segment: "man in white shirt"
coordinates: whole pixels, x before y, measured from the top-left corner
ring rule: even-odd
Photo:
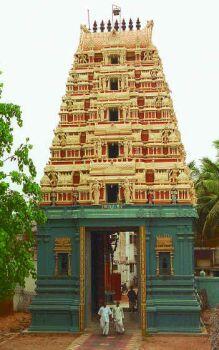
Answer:
[[[123,323],[124,315],[123,309],[120,305],[119,301],[117,301],[116,306],[114,306],[112,310],[113,312],[113,317],[115,324],[116,332],[122,334],[124,333],[124,327]]]
[[[98,314],[100,317],[100,326],[102,330],[102,334],[106,336],[108,335],[109,331],[109,323],[110,317],[112,314],[111,309],[107,306],[105,302],[104,302],[103,306],[101,306],[98,312]]]

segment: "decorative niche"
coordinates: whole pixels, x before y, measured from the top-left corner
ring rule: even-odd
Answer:
[[[156,272],[157,276],[169,276],[174,274],[173,263],[174,254],[174,250],[172,238],[168,235],[164,235],[162,236],[160,235],[156,237],[156,249],[155,247],[156,253]]]
[[[62,277],[66,277],[71,275],[71,255],[72,251],[71,240],[69,237],[57,237],[59,238],[55,238],[55,246],[54,250],[55,254],[55,275],[58,276]]]

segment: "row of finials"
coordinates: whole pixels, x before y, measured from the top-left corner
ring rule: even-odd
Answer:
[[[106,27],[108,32],[110,32],[112,29],[112,25],[110,19],[107,23]],[[118,20],[116,20],[114,24],[114,28],[117,32],[119,30],[120,26]],[[100,24],[100,31],[103,32],[105,31],[105,24],[103,20],[102,20]],[[136,29],[140,31],[141,25],[139,18],[137,18],[136,23]],[[121,23],[121,28],[124,32],[126,29],[126,23],[124,19],[123,19]],[[134,27],[132,19],[130,19],[129,22],[128,26],[129,30],[133,30]],[[95,20],[93,24],[93,30],[94,34],[96,31],[97,33],[98,27],[96,20]]]

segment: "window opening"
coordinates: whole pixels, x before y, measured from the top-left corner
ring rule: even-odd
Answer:
[[[71,266],[70,259],[72,246],[71,248],[71,239],[68,237],[58,237],[56,238],[55,239],[55,245],[54,249],[55,253],[55,275],[58,276],[70,276],[71,274]]]
[[[119,155],[119,147],[118,143],[112,143],[108,144],[108,157],[111,158],[117,158]]]
[[[162,275],[170,275],[171,273],[170,255],[170,253],[166,253],[160,252],[159,255],[159,274]]]
[[[118,201],[118,195],[119,189],[118,184],[109,184],[107,185],[106,185],[107,201],[109,203],[117,203]]]
[[[109,111],[109,120],[112,121],[118,121],[118,108],[110,108]]]
[[[118,90],[118,78],[111,78],[110,81],[110,90],[115,90],[113,91]]]
[[[130,273],[134,273],[134,263],[130,263]]]
[[[58,275],[62,276],[66,276],[69,275],[68,257],[68,253],[58,253]]]
[[[117,55],[111,55],[111,64],[119,64],[119,56]]]

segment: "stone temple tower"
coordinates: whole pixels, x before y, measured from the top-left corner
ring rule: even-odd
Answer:
[[[84,331],[88,325],[92,315],[96,289],[103,296],[113,295],[110,285],[110,270],[109,255],[103,255],[114,233],[129,231],[136,232],[137,241],[138,281],[138,321],[142,332],[200,332],[200,307],[196,297],[193,260],[193,224],[197,214],[194,207],[195,192],[185,160],[185,155],[170,94],[158,52],[152,41],[153,21],[148,21],[142,29],[139,19],[134,24],[131,19],[127,24],[124,20],[120,23],[101,22],[99,27],[94,21],[93,32],[82,24],[79,45],[74,57],[67,81],[65,94],[61,102],[59,123],[54,133],[50,158],[41,181],[43,196],[42,206],[48,218],[46,224],[38,228],[37,240],[38,244],[37,293],[30,307],[32,314],[31,331]],[[103,268],[108,263],[107,286],[103,283]]]
[[[117,26],[112,31],[109,23],[105,33],[103,22],[99,33],[94,24],[94,34],[82,25],[80,41],[67,82],[65,95],[62,100],[60,111],[60,122],[56,129],[51,149],[51,158],[45,169],[45,174],[42,179],[41,184],[44,195],[44,204],[69,205],[75,204],[86,205],[95,205],[111,203],[144,204],[148,203],[161,204],[179,203],[186,204],[194,203],[195,199],[193,185],[189,176],[189,170],[185,163],[185,153],[181,140],[174,111],[169,88],[164,75],[161,61],[156,48],[151,41],[153,22],[149,21],[144,29],[140,29],[140,21],[136,25],[138,29],[134,30],[132,22],[129,23],[129,30],[125,30],[125,21],[120,31]]]

